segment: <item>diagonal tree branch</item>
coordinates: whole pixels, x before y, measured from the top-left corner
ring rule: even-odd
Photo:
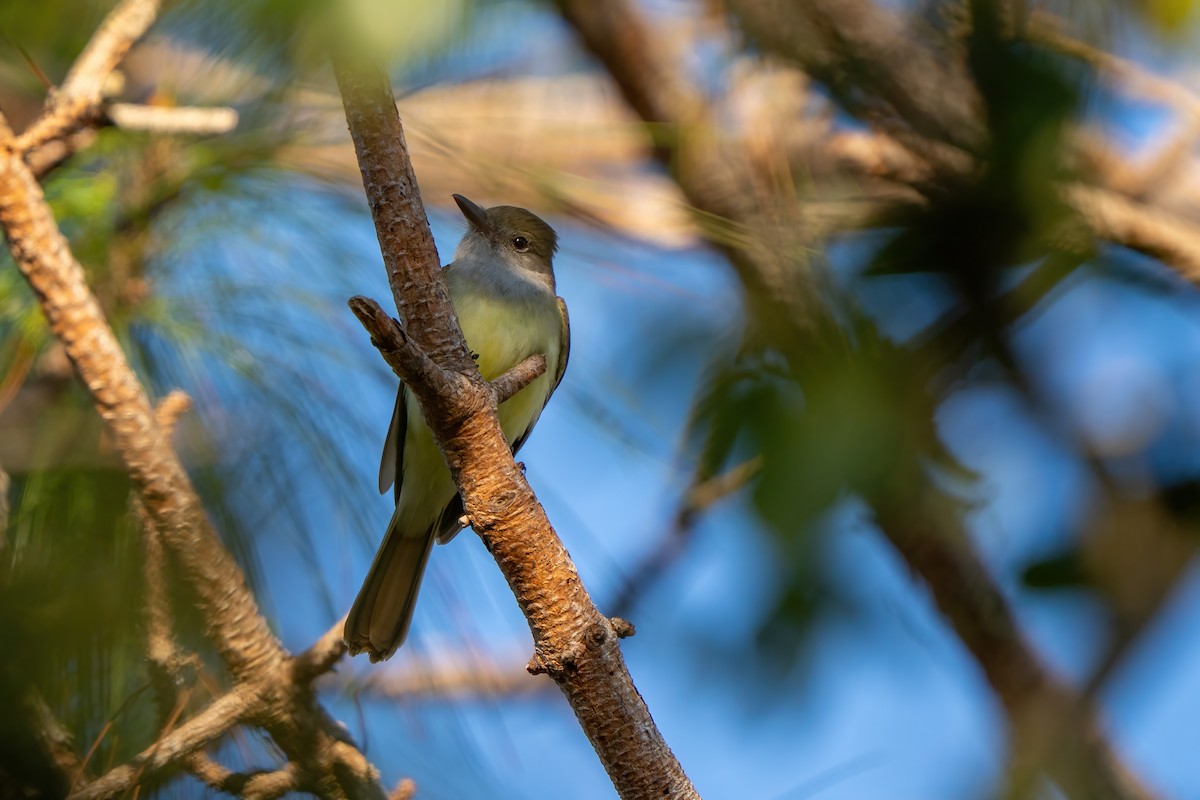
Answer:
[[[903,559],[929,586],[936,604],[980,666],[1003,705],[1015,734],[1014,775],[1016,797],[1031,789],[1043,763],[1070,797],[1092,800],[1147,800],[1155,796],[1122,764],[1105,737],[1095,711],[1046,669],[1024,636],[1002,591],[996,586],[961,525],[958,508],[926,480],[906,494],[903,501],[875,505],[876,522]]]
[[[114,437],[146,511],[167,546],[171,549],[199,598],[219,653],[237,682],[258,687],[276,713],[262,715],[265,727],[289,755],[312,762],[310,770],[336,785],[347,779],[342,795],[371,795],[376,773],[364,757],[345,742],[345,734],[317,705],[309,690],[289,680],[289,658],[267,626],[238,566],[220,543],[175,452],[156,421],[145,391],[130,367],[85,282],[83,271],[57,228],[34,176],[10,150],[0,158],[0,221],[16,264],[34,289],[52,332],[61,342]],[[348,766],[335,774],[334,763]],[[157,764],[158,755],[146,763]]]
[[[1065,197],[1094,231],[1103,238],[1156,258],[1173,267],[1180,276],[1191,283],[1200,284],[1200,227],[1180,217],[1108,189],[1076,183],[1063,188]]]
[[[106,21],[72,69],[67,84],[19,143],[0,116],[0,223],[15,263],[33,290],[52,334],[58,339],[111,433],[150,524],[180,565],[198,600],[216,649],[235,681],[235,688],[147,749],[133,763],[118,767],[81,790],[88,797],[105,797],[127,790],[144,776],[188,755],[238,720],[249,719],[262,726],[297,767],[302,790],[338,798],[383,797],[376,770],[317,703],[309,680],[297,681],[290,657],[270,631],[237,564],[221,544],[163,427],[179,402],[165,403],[161,423],[108,325],[79,264],[55,222],[37,180],[22,158],[22,149],[70,130],[98,98],[104,78],[153,19],[157,2],[126,0]]]
[[[115,768],[71,794],[72,800],[96,800],[118,796],[161,771],[180,763],[183,759],[219,738],[231,727],[246,718],[256,703],[252,690],[244,686],[230,691],[215,700],[205,709],[156,741],[127,764]]]
[[[403,371],[428,378],[410,383],[458,486],[472,525],[496,560],[529,623],[536,649],[531,671],[548,673],[562,690],[622,798],[692,798],[699,797],[658,730],[625,665],[613,624],[595,608],[574,566],[512,456],[496,416],[495,390],[483,381],[470,358],[440,273],[440,264],[421,202],[393,96],[385,75],[374,65],[336,50],[333,64],[392,290],[405,325],[385,342],[373,337],[390,361],[399,353]]]
[[[195,579],[197,592],[211,616],[216,645],[236,678],[260,674],[285,655],[263,620],[242,575],[210,527],[199,500],[169,441],[162,435],[143,387],[130,367],[85,280],[84,273],[54,221],[38,183],[24,163],[10,153],[0,159],[0,221],[16,264],[35,292],[53,334],[63,343],[67,354],[94,400],[99,414],[109,426],[147,510],[165,540]]]
[[[452,395],[458,392],[460,384],[454,377],[442,370],[411,341],[403,326],[389,316],[374,300],[356,295],[347,302],[351,309],[370,336],[372,342],[399,378],[407,384],[422,383],[436,387],[438,393]],[[496,406],[503,403],[544,373],[546,368],[545,355],[534,354],[491,382],[490,386]]]

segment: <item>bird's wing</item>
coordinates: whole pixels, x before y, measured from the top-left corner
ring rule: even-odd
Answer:
[[[452,540],[465,527],[461,522],[465,512],[462,499],[460,494],[456,494],[443,511],[434,526],[437,533],[437,540],[439,544],[445,544]]]
[[[563,377],[569,360],[570,344],[570,328],[567,307],[562,297],[556,297],[557,304],[561,319],[559,360],[553,384],[547,396],[547,402],[557,388]]]
[[[401,383],[398,389],[394,410],[388,432],[385,438],[378,479],[379,492],[383,494],[394,484],[394,499],[398,504],[403,481],[402,463],[407,425],[407,397],[405,384]],[[442,269],[448,272],[453,265],[445,265]]]
[[[407,425],[406,396],[406,388],[403,383],[399,387],[390,425],[384,444],[379,471],[379,480],[378,487],[381,494],[385,493],[394,483],[394,498],[398,503],[403,479],[401,462]]]
[[[570,331],[568,311],[565,302],[561,297],[556,297],[557,305],[561,320],[559,357],[552,385],[543,404],[543,408],[558,387],[564,375],[569,358],[570,344]],[[540,409],[539,414],[534,417],[527,428],[513,443],[513,451],[514,455],[518,452],[530,435],[540,416]]]

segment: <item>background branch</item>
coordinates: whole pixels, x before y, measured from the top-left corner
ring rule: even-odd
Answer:
[[[936,601],[980,665],[1005,707],[1024,759],[1040,764],[1046,758],[1063,785],[1083,797],[1144,798],[1151,794],[1118,764],[1090,710],[1077,711],[1079,701],[1048,673],[1016,627],[1007,601],[979,562],[962,531],[945,532],[946,500],[924,479],[901,494],[905,502],[877,507],[877,520],[884,535],[932,589]],[[874,122],[883,108],[889,116],[884,129],[919,148],[915,166],[903,155],[872,156],[869,163],[920,182],[927,176],[960,175],[965,151],[975,148],[973,92],[942,91],[963,81],[946,63],[920,50],[917,38],[905,38],[893,14],[869,3],[738,1],[739,19],[762,22],[754,31],[762,42],[799,62],[836,92],[859,85],[843,83],[850,76],[865,76],[881,105],[870,105],[870,95],[847,96],[852,108]],[[631,106],[650,124],[694,125],[696,100],[680,102],[679,97],[696,97],[680,70],[651,45],[658,37],[629,2],[606,3],[603,13],[584,0],[559,0],[561,13],[612,77]],[[753,187],[757,181],[748,173],[714,187],[702,166],[721,159],[721,152],[696,153],[712,140],[680,137],[682,152],[658,150],[690,202],[701,211],[759,231],[764,211],[753,211],[755,200],[741,192],[729,196],[732,187]],[[786,341],[804,341],[816,307],[790,291],[779,291],[781,267],[759,249],[744,246],[728,256],[753,298],[762,294],[774,307],[774,335]],[[1027,721],[1034,708],[1073,728],[1063,738],[1079,743],[1072,753],[1049,752],[1046,740],[1031,741],[1032,732],[1042,730]],[[769,232],[762,233],[768,248],[795,255],[796,251]],[[919,144],[918,139],[941,138],[944,142]],[[815,285],[792,273],[790,280]],[[805,29],[780,27],[780,20]],[[914,65],[929,65],[929,69],[907,69]],[[731,160],[729,170],[742,166]]]
[[[127,790],[148,775],[180,761],[250,715],[270,733],[280,748],[303,768],[304,789],[336,797],[383,797],[376,770],[317,704],[309,686],[294,681],[290,657],[270,631],[239,568],[218,539],[164,429],[186,405],[185,398],[171,397],[155,413],[86,282],[83,270],[57,226],[34,175],[19,156],[26,151],[74,129],[97,107],[105,78],[153,20],[158,3],[127,0],[106,19],[43,114],[15,143],[6,122],[0,123],[0,220],[12,257],[34,291],[51,333],[58,339],[110,431],[135,486],[140,508],[144,509],[152,555],[161,564],[153,548],[156,534],[172,552],[196,595],[219,654],[235,680],[236,687],[146,749],[134,761],[113,770],[79,790],[80,797],[108,797]],[[160,584],[151,618],[158,635],[152,644],[165,672],[172,672],[177,660],[169,637]]]
[[[232,132],[236,128],[239,116],[235,109],[227,107],[189,107],[155,106],[125,103],[112,103],[105,106],[104,113],[113,124],[125,130],[138,130],[164,134],[214,135]]]
[[[156,18],[160,3],[156,0],[124,0],[106,17],[72,67],[62,85],[50,93],[44,112],[17,140],[17,149],[27,154],[54,139],[60,139],[88,123],[99,111],[107,80],[135,42],[144,35]]]
[[[400,668],[376,670],[366,675],[349,679],[343,682],[343,690],[351,693],[381,697],[403,702],[418,701],[423,699],[444,700],[485,697],[508,698],[544,693],[553,686],[552,682],[543,677],[531,676],[523,664],[465,658],[461,659],[441,657],[422,661],[410,661]]]

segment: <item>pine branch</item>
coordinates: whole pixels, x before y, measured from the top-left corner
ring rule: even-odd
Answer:
[[[384,797],[375,769],[317,703],[308,684],[295,680],[293,660],[274,637],[237,565],[219,540],[165,430],[184,403],[177,398],[166,401],[156,414],[86,282],[84,272],[58,228],[35,177],[21,156],[23,151],[72,130],[95,106],[105,79],[137,37],[152,23],[157,3],[127,0],[109,16],[70,72],[66,83],[20,141],[0,117],[0,224],[17,267],[32,288],[52,334],[57,338],[110,432],[132,481],[147,524],[172,554],[195,593],[216,648],[235,682],[234,688],[144,750],[133,762],[116,768],[78,790],[80,797],[109,797],[124,792],[154,772],[178,764],[236,723],[249,718],[264,728],[305,777],[300,789],[332,797]],[[165,665],[172,658],[164,649]]]

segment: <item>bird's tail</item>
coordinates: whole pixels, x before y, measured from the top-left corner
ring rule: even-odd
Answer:
[[[399,529],[400,514],[398,509],[393,515],[383,541],[346,620],[344,634],[351,656],[366,651],[372,662],[388,659],[403,644],[410,626],[423,573],[435,540],[436,525],[415,536]]]

